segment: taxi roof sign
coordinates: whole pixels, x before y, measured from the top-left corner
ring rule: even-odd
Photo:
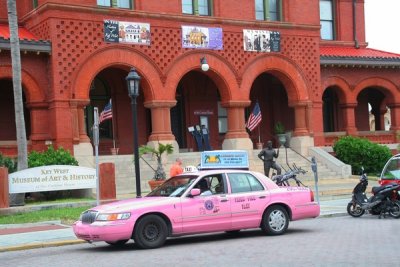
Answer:
[[[249,169],[249,164],[248,155],[247,151],[241,150],[216,150],[214,151],[203,151],[201,154],[201,159],[200,168],[203,169]]]
[[[185,166],[184,169],[183,173],[184,171],[184,173],[188,173],[197,172],[198,171],[197,167],[189,165],[190,166]]]

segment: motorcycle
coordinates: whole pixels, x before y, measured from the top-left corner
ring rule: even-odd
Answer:
[[[305,186],[297,177],[298,174],[304,174],[307,172],[301,168],[297,167],[294,163],[291,168],[283,174],[277,175],[272,176],[272,181],[273,181],[279,186],[290,186],[289,180],[293,180],[296,182],[297,186]]]
[[[400,186],[399,184],[390,184],[379,186],[372,187],[372,191],[373,195],[368,198],[365,192],[368,185],[368,179],[367,175],[362,167],[362,170],[360,180],[353,190],[352,195],[352,200],[348,203],[347,208],[347,213],[353,217],[359,217],[363,215],[366,211],[374,215],[379,215],[379,218],[385,217],[387,213],[394,218],[400,218],[400,204],[397,200],[392,198],[393,193],[399,194]]]

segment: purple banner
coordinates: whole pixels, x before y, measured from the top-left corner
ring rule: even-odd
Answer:
[[[182,47],[185,48],[208,49],[221,50],[223,49],[222,28],[211,28],[195,26],[182,26]]]

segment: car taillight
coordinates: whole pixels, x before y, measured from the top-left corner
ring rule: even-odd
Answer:
[[[312,190],[310,190],[310,194],[311,202],[314,202],[314,194]]]

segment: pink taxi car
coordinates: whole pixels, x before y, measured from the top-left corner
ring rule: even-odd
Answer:
[[[242,229],[259,228],[268,235],[281,235],[287,230],[290,221],[320,216],[320,205],[314,201],[313,191],[306,187],[279,187],[267,177],[260,173],[246,170],[206,170],[183,174],[169,179],[156,189],[144,197],[120,201],[92,208],[82,213],[78,221],[74,223],[73,228],[75,235],[79,238],[89,242],[102,241],[112,245],[122,245],[131,239],[141,248],[156,248],[162,246],[168,237],[200,233],[221,232],[236,232]]]

